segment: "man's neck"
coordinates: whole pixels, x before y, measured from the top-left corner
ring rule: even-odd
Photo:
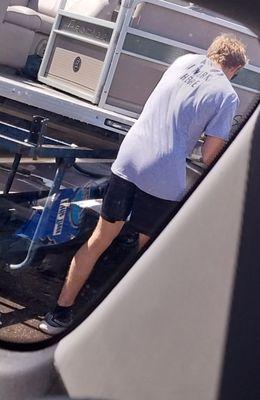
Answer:
[[[226,76],[229,79],[227,80],[231,80],[231,79],[233,75],[233,71],[232,71],[228,68],[223,66],[220,64],[216,62],[211,60],[216,68],[220,69]]]

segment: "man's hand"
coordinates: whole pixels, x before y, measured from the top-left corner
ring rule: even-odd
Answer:
[[[213,136],[207,136],[204,143],[202,147],[202,162],[208,166],[212,163],[221,150],[222,150],[226,143],[224,140]]]

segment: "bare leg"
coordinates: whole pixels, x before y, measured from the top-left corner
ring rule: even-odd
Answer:
[[[150,236],[140,233],[139,234],[138,249],[139,250],[141,250],[148,241],[150,240]]]
[[[96,262],[103,252],[107,249],[114,239],[120,232],[125,222],[123,221],[118,221],[114,223],[109,222],[100,217],[97,225],[92,235],[86,243],[80,248],[72,259],[68,273],[60,295],[58,301],[58,305],[66,307],[71,306],[74,302],[78,294],[91,272]]]

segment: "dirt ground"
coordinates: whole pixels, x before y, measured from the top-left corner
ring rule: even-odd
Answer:
[[[38,328],[39,323],[47,312],[54,306],[64,280],[69,262],[76,249],[75,247],[48,255],[39,265],[32,266],[25,269],[14,272],[4,265],[0,265],[0,340],[18,343],[29,343],[42,341],[48,338],[49,336],[41,332]],[[129,268],[133,259],[136,255],[136,236],[127,232],[117,239],[98,262],[89,280],[82,290],[74,308],[76,319],[79,321],[88,315],[91,311],[101,300],[105,295],[126,272]]]

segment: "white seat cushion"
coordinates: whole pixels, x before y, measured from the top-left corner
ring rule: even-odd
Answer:
[[[42,14],[50,16],[54,18],[56,15],[58,11],[61,1],[62,0],[30,0],[27,6],[33,9]],[[88,1],[90,0],[85,0]]]
[[[35,32],[40,32],[48,35],[50,33],[54,19],[52,17],[39,13],[35,11],[30,8],[21,6],[8,6],[4,21],[16,25],[26,28]]]
[[[83,15],[96,17],[97,18],[108,20],[110,21],[112,17],[113,12],[117,7],[120,1],[116,0],[67,0],[66,7],[65,5],[65,10]]]

